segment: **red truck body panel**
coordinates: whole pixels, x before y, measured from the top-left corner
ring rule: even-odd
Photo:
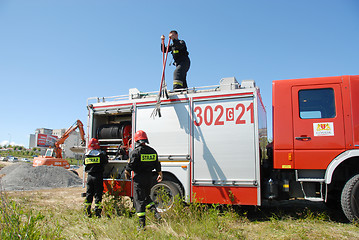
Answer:
[[[225,187],[205,186],[199,187],[193,186],[193,195],[197,202],[204,203],[213,203],[226,204],[249,205],[257,205],[258,199],[257,187]]]
[[[359,76],[339,76],[337,77],[331,77],[285,80],[273,82],[273,114],[274,168],[281,169],[325,169],[335,157],[346,150],[359,147],[359,108],[357,107],[359,103]]]
[[[117,196],[133,196],[132,192],[132,188],[131,181],[123,181],[109,180],[105,180],[103,181],[104,189],[104,193],[107,192],[109,192],[109,194]]]
[[[350,94],[351,102],[354,104],[351,104],[352,122],[353,140],[353,144],[355,148],[359,148],[359,98],[359,76],[350,76],[349,79]]]

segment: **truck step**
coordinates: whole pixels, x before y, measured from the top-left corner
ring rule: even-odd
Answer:
[[[308,200],[314,202],[320,202],[324,201],[324,199],[319,197],[306,197],[303,199]]]
[[[316,178],[298,178],[297,181],[300,182],[324,182],[325,180],[326,179]]]

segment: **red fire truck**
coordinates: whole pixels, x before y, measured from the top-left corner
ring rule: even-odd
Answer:
[[[157,150],[164,175],[164,181],[153,186],[150,195],[157,201],[159,190],[165,189],[170,199],[179,194],[188,202],[212,203],[261,206],[264,200],[277,200],[300,199],[325,202],[330,206],[341,206],[348,220],[359,218],[359,206],[357,202],[359,198],[359,106],[359,76],[339,76],[334,77],[283,80],[273,81],[273,142],[267,146],[266,111],[261,98],[260,91],[253,80],[243,80],[240,85],[235,78],[223,78],[218,86],[189,89],[181,92],[169,93],[169,98],[164,98],[161,103],[161,117],[150,117],[156,105],[157,92],[143,93],[136,89],[130,89],[129,95],[112,97],[92,98],[88,99],[88,138],[97,137],[109,156],[110,162],[106,168],[104,185],[106,190],[114,190],[131,197],[133,193],[132,181],[124,178],[123,170],[128,160],[131,138],[137,130],[145,130],[148,136],[151,146]],[[171,203],[158,201],[158,210],[164,210],[171,207]]]

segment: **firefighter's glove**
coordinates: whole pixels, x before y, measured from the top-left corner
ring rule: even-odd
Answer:
[[[161,182],[163,178],[163,176],[162,171],[158,173],[157,182]]]
[[[125,170],[125,179],[130,179],[131,175],[129,171]]]

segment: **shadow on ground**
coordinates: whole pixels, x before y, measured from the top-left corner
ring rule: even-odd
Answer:
[[[265,202],[262,206],[258,207],[248,206],[237,206],[234,208],[237,213],[241,215],[246,215],[250,221],[268,221],[272,219],[276,219],[280,220],[285,219],[308,219],[308,218],[325,220],[338,222],[343,223],[348,223],[348,221],[343,213],[341,209],[329,209],[324,203],[320,202],[314,202],[302,200],[286,200],[288,201],[274,202]]]

